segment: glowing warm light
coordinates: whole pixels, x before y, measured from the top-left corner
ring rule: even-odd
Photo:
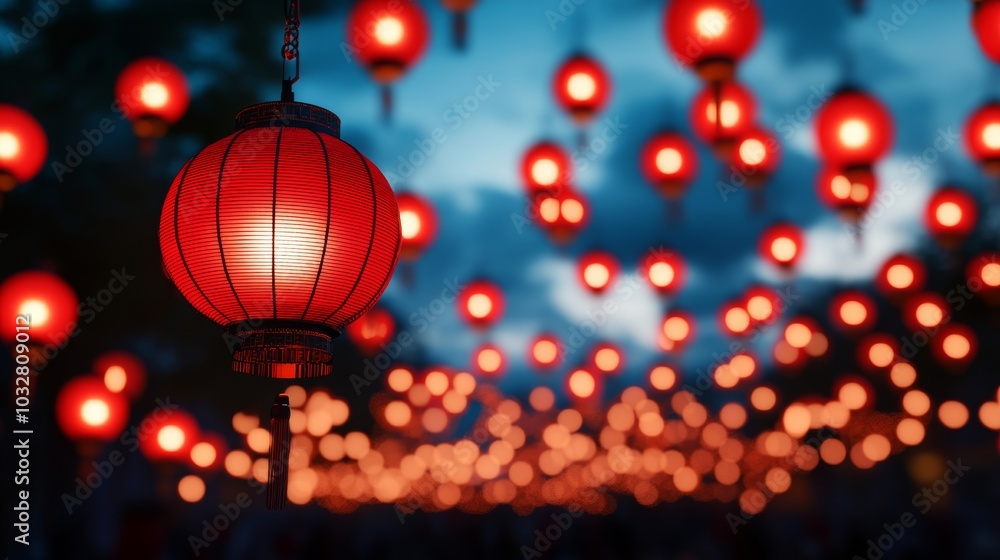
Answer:
[[[912,418],[907,418],[900,421],[896,428],[896,435],[900,442],[906,445],[915,446],[922,442],[925,436],[925,428],[921,422]]]
[[[955,333],[946,336],[942,343],[942,349],[945,355],[952,359],[959,360],[966,358],[969,354],[971,350],[971,344],[968,338],[961,334]]]
[[[589,287],[596,289],[604,288],[610,280],[610,272],[605,264],[597,263],[591,263],[584,268],[584,280]]]
[[[905,289],[910,287],[913,283],[915,279],[915,274],[910,266],[903,264],[895,264],[890,266],[886,273],[886,279],[890,286],[897,289]]]
[[[43,325],[47,322],[50,315],[50,309],[47,303],[43,301],[35,299],[30,299],[23,302],[18,309],[18,315],[29,315],[31,318],[31,326],[37,326]]]
[[[481,293],[475,293],[470,296],[467,302],[467,308],[470,315],[475,318],[480,319],[486,318],[491,312],[493,308],[493,304],[492,300],[488,295]]]
[[[702,37],[711,39],[719,37],[726,33],[728,26],[725,14],[721,11],[713,8],[702,10],[696,17],[695,24],[697,31]]]
[[[935,211],[935,217],[939,224],[946,227],[953,227],[959,224],[962,220],[963,212],[960,206],[953,202],[946,201],[940,204]]]
[[[185,442],[185,435],[182,429],[173,425],[166,425],[157,433],[157,443],[164,451],[171,452],[176,451],[182,448]]]
[[[17,136],[9,132],[0,132],[0,159],[11,159],[17,156],[20,151],[20,142]]]
[[[883,342],[877,342],[869,348],[868,357],[872,364],[877,367],[887,367],[891,364],[895,357],[895,352],[891,346]]]
[[[558,164],[552,160],[545,157],[534,162],[531,167],[531,174],[534,181],[541,185],[550,185],[556,182],[560,172]]]
[[[917,374],[915,368],[910,364],[903,362],[899,362],[894,364],[890,372],[890,379],[895,386],[902,388],[906,388],[912,385],[916,380]]]
[[[395,427],[401,427],[407,425],[410,421],[412,417],[411,409],[405,402],[399,401],[393,401],[388,404],[384,411],[386,422]]]
[[[587,101],[595,96],[597,89],[597,84],[593,76],[587,73],[582,72],[578,72],[571,75],[566,82],[566,91],[572,99],[579,101]]]
[[[755,295],[747,300],[747,312],[752,319],[758,321],[763,321],[769,319],[774,310],[772,301],[767,297],[760,295]]]
[[[127,377],[125,370],[120,366],[115,365],[108,368],[105,372],[104,379],[104,383],[107,389],[113,393],[119,393],[126,387]]]
[[[987,263],[981,268],[980,275],[982,282],[986,285],[992,287],[1000,287],[1000,264],[996,263]]]
[[[182,478],[178,484],[178,494],[184,502],[193,503],[198,502],[204,497],[206,489],[204,481],[199,477],[195,475],[189,475]]]
[[[737,334],[745,332],[750,327],[750,316],[748,312],[741,307],[735,306],[727,310],[724,317],[724,321],[727,328],[732,332]]]
[[[197,466],[205,468],[210,466],[216,461],[217,453],[215,446],[208,442],[200,442],[191,448],[190,456],[193,463]]]
[[[585,216],[585,209],[583,205],[579,200],[572,199],[568,199],[561,202],[561,214],[564,220],[570,223],[579,223]]]
[[[678,316],[674,316],[667,319],[663,325],[663,332],[667,339],[678,342],[686,339],[690,333],[691,329],[689,322],[685,318]]]
[[[620,366],[621,358],[619,352],[612,348],[605,347],[598,350],[595,354],[594,359],[594,363],[599,370],[606,372],[610,372],[614,371]]]
[[[773,389],[766,387],[757,387],[751,394],[751,403],[756,410],[763,411],[769,411],[776,405],[777,397]]]
[[[862,451],[869,460],[877,462],[885,460],[889,456],[891,449],[891,445],[889,441],[885,436],[878,434],[870,434],[863,439],[862,444]]]
[[[673,266],[665,262],[656,262],[650,266],[648,273],[649,279],[653,285],[662,288],[670,286],[674,281],[676,274]]]
[[[532,349],[532,354],[534,358],[539,364],[546,365],[552,364],[558,358],[558,347],[555,342],[546,339],[536,341]]]
[[[794,240],[788,237],[781,236],[776,238],[771,242],[770,249],[772,255],[775,260],[784,263],[788,263],[794,260],[798,251],[798,247]]]
[[[767,152],[764,143],[755,138],[749,138],[740,143],[738,151],[740,159],[745,163],[749,165],[760,165],[766,158]]]
[[[87,400],[81,405],[80,414],[81,419],[87,424],[91,426],[100,426],[106,423],[110,415],[110,410],[107,403],[100,399],[93,398]]]
[[[797,438],[806,434],[810,428],[811,420],[811,414],[808,408],[801,404],[791,404],[786,410],[782,418],[784,430],[793,437]]]
[[[843,145],[850,148],[860,148],[866,145],[869,141],[871,134],[868,124],[859,119],[850,119],[843,122],[838,131],[838,138]]]
[[[164,107],[169,102],[169,91],[162,83],[156,82],[147,82],[141,87],[139,96],[142,104],[148,108],[156,109]]]
[[[584,370],[577,370],[570,375],[568,383],[571,391],[574,395],[580,398],[587,398],[594,394],[596,387],[596,381],[591,373]]]
[[[983,128],[981,136],[982,141],[988,148],[993,150],[1000,149],[1000,123],[991,123]]]
[[[408,391],[413,384],[413,376],[410,371],[402,368],[396,368],[390,372],[387,378],[388,386],[394,391],[401,393]]]
[[[375,22],[375,37],[378,42],[384,45],[394,45],[398,44],[402,41],[404,33],[404,27],[399,19],[392,17],[384,17]]]
[[[863,303],[856,300],[850,300],[843,303],[840,308],[840,319],[846,324],[852,326],[857,326],[864,323],[868,316],[868,309]]]
[[[252,462],[250,457],[246,452],[239,450],[234,450],[227,454],[224,462],[224,466],[227,473],[236,478],[245,478],[250,472]]]
[[[938,326],[942,321],[944,317],[944,312],[938,304],[931,302],[925,302],[918,305],[915,311],[915,316],[917,320],[922,326],[930,328]]]
[[[903,407],[906,412],[914,416],[921,416],[925,414],[930,410],[931,402],[927,394],[917,390],[911,390],[904,395],[902,402]]]
[[[677,378],[676,372],[670,367],[661,365],[653,368],[652,369],[649,374],[649,380],[651,385],[658,390],[665,391],[670,389],[675,385]]]
[[[789,324],[786,328],[784,336],[785,340],[791,347],[799,349],[805,348],[809,343],[813,335],[813,333],[809,326],[797,322]]]
[[[415,212],[411,210],[405,210],[400,212],[401,232],[401,236],[405,239],[410,240],[416,238],[420,233],[422,226],[420,216]]]
[[[657,170],[666,175],[672,175],[678,172],[681,168],[683,164],[683,158],[681,154],[677,149],[668,147],[660,150],[656,153],[655,163]]]
[[[848,382],[841,387],[838,393],[838,400],[850,410],[858,410],[865,406],[868,401],[868,394],[864,387],[855,382]]]
[[[495,373],[502,367],[502,355],[497,349],[491,348],[484,348],[477,354],[477,364],[484,373]]]
[[[824,462],[831,465],[837,465],[843,462],[847,454],[846,446],[839,440],[830,438],[823,441],[820,447],[820,455]]]
[[[736,102],[729,100],[723,100],[721,104],[720,118],[722,128],[731,128],[735,126],[740,122],[741,114],[740,107]],[[713,126],[716,122],[716,105],[714,101],[706,105],[706,118]]]
[[[949,428],[956,429],[963,427],[968,422],[969,416],[969,411],[965,405],[957,401],[946,401],[939,406],[938,413],[939,418],[942,424]]]
[[[424,380],[424,384],[431,395],[437,396],[441,396],[448,390],[449,384],[448,375],[441,371],[436,370],[428,373]]]

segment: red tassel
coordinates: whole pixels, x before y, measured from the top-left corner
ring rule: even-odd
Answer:
[[[271,410],[270,428],[271,442],[269,454],[269,466],[267,492],[267,509],[272,510],[283,509],[286,502],[288,481],[288,465],[290,450],[290,441],[291,437],[289,424],[290,414],[289,397],[285,394],[279,394],[276,398]]]

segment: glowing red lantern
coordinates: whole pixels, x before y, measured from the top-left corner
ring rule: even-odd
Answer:
[[[680,63],[694,68],[705,81],[725,81],[731,79],[735,72],[735,64],[754,46],[760,33],[762,20],[760,12],[754,0],[738,3],[729,0],[673,0],[666,10],[663,23],[669,48]]]
[[[704,89],[693,99],[691,107],[691,123],[694,134],[702,141],[714,147],[724,158],[728,159],[735,142],[750,131],[756,118],[756,103],[749,91],[737,83],[728,82],[718,86],[710,86]]]
[[[137,398],[142,392],[145,387],[146,377],[146,369],[142,362],[136,357],[129,353],[121,351],[114,351],[104,353],[94,360],[93,369],[96,374],[101,377],[106,388],[113,393],[120,393],[131,399]]]
[[[675,293],[683,288],[686,278],[686,263],[680,254],[664,250],[657,250],[650,253],[641,264],[642,271],[649,283],[658,291],[663,294],[670,294]]]
[[[182,463],[190,462],[190,450],[198,442],[200,437],[198,424],[192,416],[181,410],[167,410],[157,409],[145,418],[139,425],[144,437],[139,439],[139,447],[144,456],[151,461],[172,461]],[[152,428],[146,429],[147,424]]]
[[[547,334],[541,334],[532,341],[528,355],[528,362],[538,369],[546,370],[554,367],[563,360],[563,354],[559,339],[553,335]]]
[[[718,313],[719,322],[723,332],[733,335],[743,335],[747,333],[752,325],[752,321],[748,311],[739,301],[730,301],[721,306]]]
[[[555,193],[540,196],[537,202],[537,213],[539,222],[555,243],[564,244],[572,241],[581,230],[585,227],[589,217],[589,210],[586,200],[581,194],[567,188]]]
[[[832,323],[845,332],[854,333],[870,330],[876,322],[877,314],[875,303],[869,296],[862,292],[854,290],[849,290],[837,294],[832,298],[829,310]]]
[[[645,144],[640,157],[641,169],[647,180],[657,188],[662,195],[672,200],[680,198],[691,181],[697,176],[698,166],[697,153],[689,141],[679,133],[666,132],[655,135]]]
[[[506,366],[506,360],[504,354],[500,348],[491,344],[486,344],[476,349],[473,353],[473,364],[476,370],[480,373],[487,376],[498,376],[502,374]]]
[[[468,12],[476,5],[476,0],[442,0],[442,4],[445,8],[453,13],[453,40],[456,47],[460,50],[464,50],[467,42],[468,26]]]
[[[993,176],[1000,175],[1000,102],[990,102],[980,108],[970,117],[965,130],[965,138],[966,146],[972,158],[980,164],[986,172]],[[1000,36],[1000,32],[995,34]]]
[[[48,144],[45,133],[40,124],[28,113],[12,105],[0,104],[0,193],[12,191],[17,184],[27,182],[36,176],[43,166],[47,155]]]
[[[93,376],[85,376],[72,379],[63,386],[56,399],[56,420],[61,430],[67,438],[74,440],[87,440],[108,441],[118,438],[124,429],[128,418],[128,404],[124,397],[107,390],[101,380]]]
[[[386,116],[391,112],[391,96],[389,85],[399,79],[424,53],[429,39],[430,27],[425,14],[418,2],[411,0],[361,0],[356,3],[347,20],[347,33],[350,53],[358,58],[368,69],[373,79],[383,87],[383,110]]]
[[[72,288],[58,276],[42,271],[23,271],[15,274],[6,279],[0,286],[0,316],[9,317],[0,328],[0,337],[6,343],[24,342],[26,338],[29,343],[39,345],[63,345],[77,325],[78,311],[78,300]],[[24,319],[14,319],[20,316],[31,317]]]
[[[595,345],[591,350],[589,356],[589,361],[596,370],[605,374],[616,374],[621,372],[624,368],[624,354],[618,346],[609,342],[603,342]]]
[[[944,323],[950,320],[950,306],[944,297],[934,292],[922,292],[912,296],[903,303],[901,316],[904,323],[908,329],[915,332],[920,331],[934,332]]]
[[[552,142],[542,142],[533,146],[527,151],[522,159],[522,172],[529,194],[540,191],[557,190],[566,185],[569,178],[570,168],[570,158],[562,148]]]
[[[613,283],[619,273],[619,265],[614,256],[609,253],[600,251],[593,251],[581,256],[578,262],[578,273],[582,284],[594,293],[602,293]]]
[[[137,60],[126,66],[119,75],[115,85],[116,104],[121,108],[122,115],[132,121],[135,134],[141,138],[154,138],[161,137],[166,133],[168,126],[178,121],[186,111],[190,99],[187,81],[182,71],[176,66],[165,60],[151,57]]]
[[[396,199],[399,211],[401,240],[400,258],[407,261],[416,260],[435,240],[438,228],[438,221],[436,213],[432,205],[426,200],[412,192],[398,193]]]
[[[920,290],[924,285],[926,274],[924,265],[919,259],[905,254],[897,254],[884,262],[876,279],[876,287],[890,298],[913,293]]]
[[[977,338],[973,330],[963,324],[951,323],[941,327],[933,339],[933,354],[940,364],[958,369],[965,367],[975,358],[978,346]]]
[[[667,351],[682,351],[687,342],[693,339],[695,334],[695,322],[693,316],[686,312],[676,309],[667,313],[663,320],[659,335],[660,347]]]
[[[751,187],[763,185],[775,171],[780,163],[781,155],[781,147],[777,139],[769,132],[760,127],[754,126],[737,140],[732,158],[732,162],[747,179],[747,185]]]
[[[952,187],[946,187],[937,191],[930,199],[927,205],[925,215],[925,223],[928,230],[944,248],[954,248],[962,243],[975,227],[978,215],[978,205],[972,197],[960,189]]]
[[[593,59],[584,55],[575,55],[564,62],[556,72],[553,84],[556,99],[562,108],[568,112],[579,125],[586,125],[604,107],[610,96],[610,80],[602,67]]]
[[[773,289],[765,286],[753,286],[746,290],[744,297],[743,306],[746,310],[750,318],[753,325],[761,325],[770,323],[779,317],[781,311],[784,306],[781,296]]]
[[[989,59],[996,63],[1000,63],[1000,25],[1000,0],[980,0],[975,5],[973,13],[972,25],[976,36],[983,51]]]
[[[842,219],[850,223],[856,223],[864,213],[873,199],[877,186],[876,176],[870,167],[854,167],[845,169],[835,166],[827,166],[822,169],[819,175],[817,186],[820,200],[829,207],[837,212]]]
[[[985,253],[972,258],[967,265],[967,283],[971,291],[977,292],[989,302],[994,305],[1000,304],[1000,253]]]
[[[789,269],[793,267],[802,255],[804,244],[804,239],[798,227],[792,224],[780,223],[770,227],[763,232],[760,238],[759,250],[762,256],[776,265],[784,269]]]
[[[894,136],[892,119],[888,111],[878,99],[859,90],[846,88],[834,94],[820,109],[817,116],[816,134],[822,159],[828,163],[837,165],[843,169],[854,167],[870,167],[891,148]]]
[[[488,327],[500,319],[504,310],[504,299],[501,290],[493,283],[483,280],[478,280],[469,283],[459,294],[457,300],[457,308],[460,316],[471,325],[477,327]]]
[[[288,101],[254,105],[238,113],[235,133],[205,148],[185,165],[169,190],[160,221],[160,243],[165,272],[195,309],[226,328],[233,339],[235,371],[270,377],[291,378],[325,375],[331,372],[332,340],[339,330],[368,311],[382,294],[394,270],[400,246],[400,219],[395,197],[380,170],[352,146],[339,139],[339,117],[321,107]]]
[[[396,329],[395,321],[390,313],[385,309],[376,305],[363,316],[346,327],[346,332],[352,343],[363,353],[370,356],[377,354],[390,339],[395,335]]]

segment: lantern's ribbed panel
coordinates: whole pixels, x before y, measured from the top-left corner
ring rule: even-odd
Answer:
[[[399,250],[400,224],[395,198],[388,184],[377,168],[353,147],[331,135],[301,127],[265,126],[241,130],[205,148],[187,164],[170,188],[161,218],[160,241],[165,269],[184,297],[203,314],[223,325],[264,320],[303,321],[339,329],[361,316],[374,305],[391,278]]]

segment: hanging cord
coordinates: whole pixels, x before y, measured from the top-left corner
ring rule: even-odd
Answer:
[[[291,87],[299,78],[300,61],[299,52],[299,31],[300,17],[299,0],[285,0],[285,23],[284,40],[282,49],[283,65],[283,76],[281,101],[294,101],[294,94]],[[290,60],[295,60],[294,76],[290,78],[287,66]]]

